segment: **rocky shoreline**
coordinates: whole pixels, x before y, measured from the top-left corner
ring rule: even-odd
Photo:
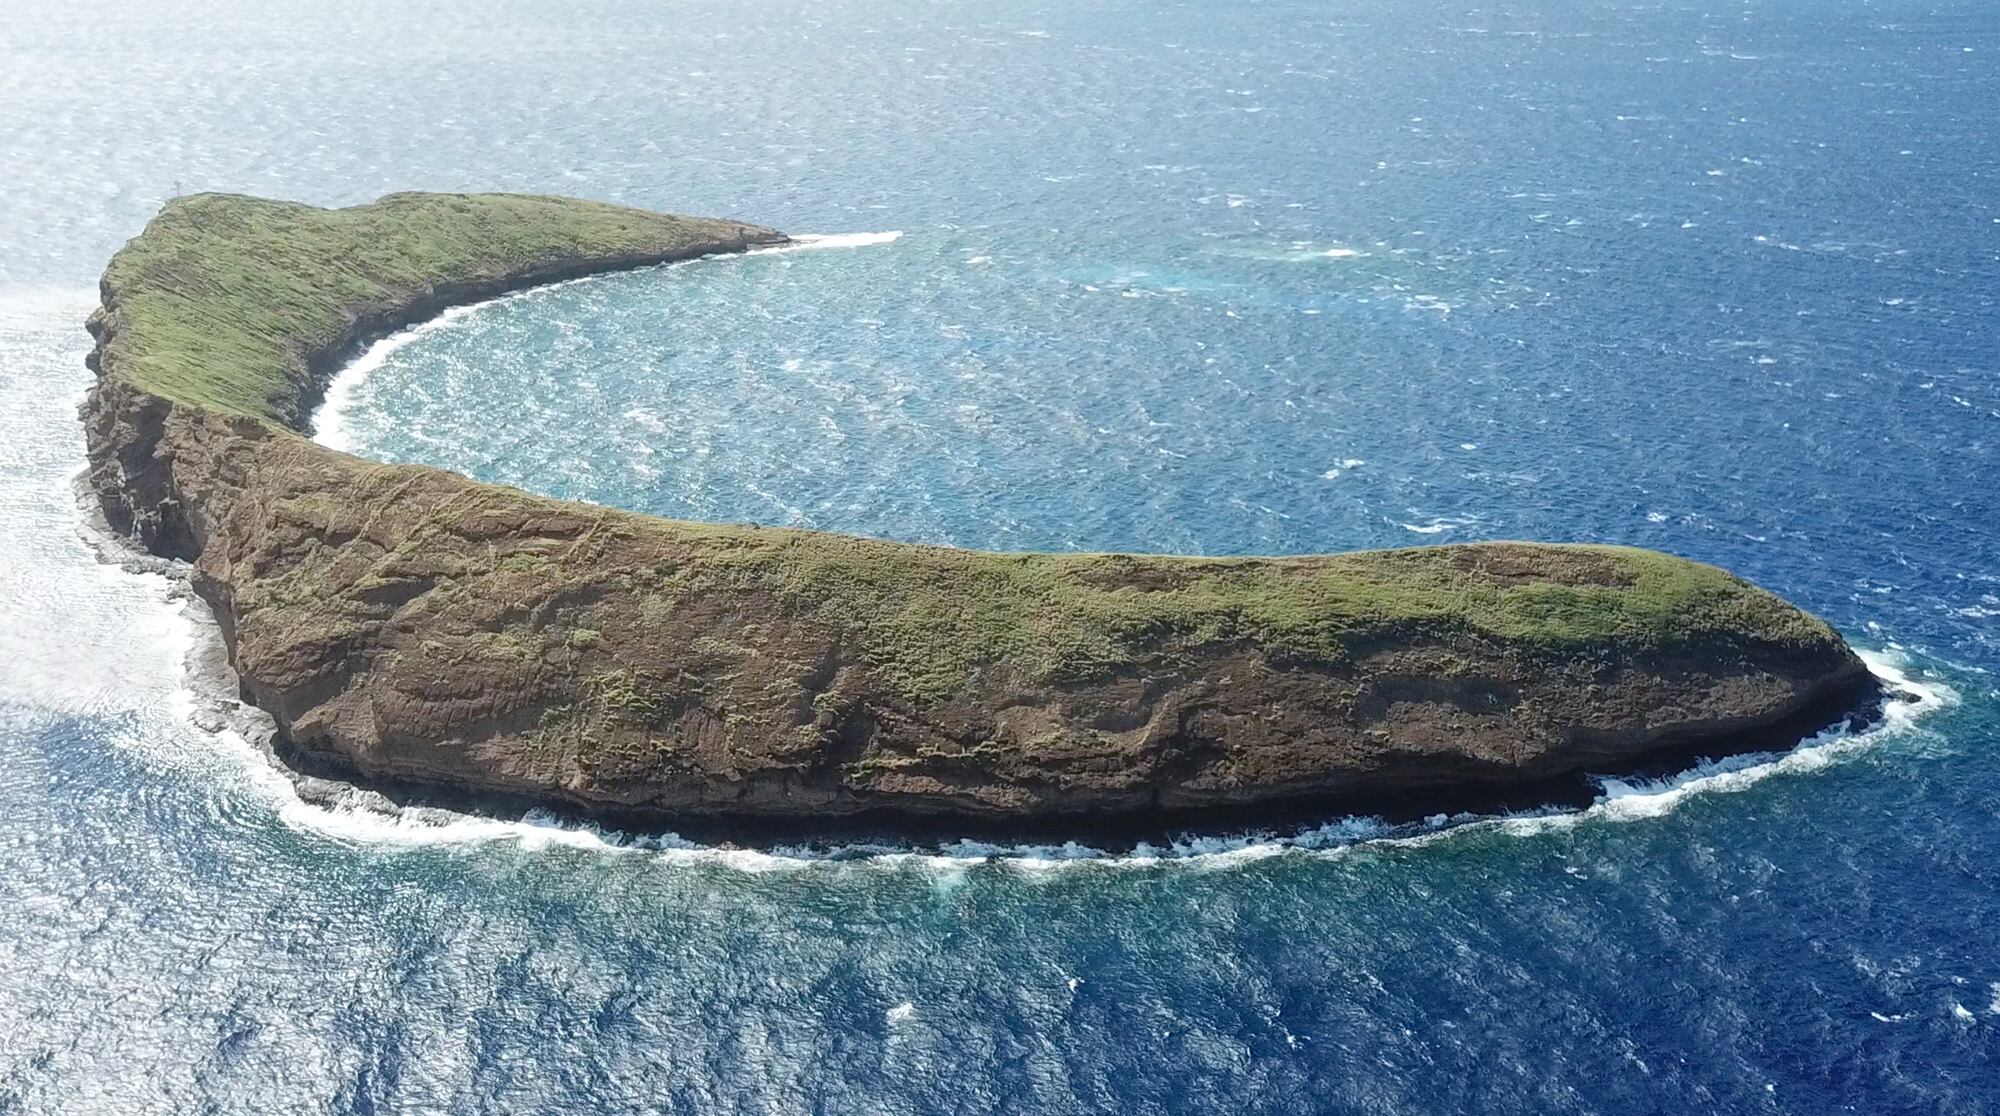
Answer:
[[[93,488],[111,525],[155,553],[192,562],[191,585],[215,614],[243,696],[276,720],[278,753],[301,772],[351,779],[398,799],[502,809],[547,805],[624,828],[790,830],[964,828],[993,833],[1140,832],[1167,826],[1262,827],[1334,811],[1396,815],[1574,799],[1584,772],[1636,771],[1687,757],[1777,748],[1880,703],[1873,676],[1826,624],[1713,567],[1628,548],[1501,543],[1282,559],[988,554],[790,530],[684,523],[548,499],[432,469],[364,462],[301,436],[328,380],[360,346],[450,306],[560,279],[784,242],[776,231],[552,198],[407,194],[336,212],[246,197],[179,198],[111,263],[93,326],[97,380],[84,410]]]

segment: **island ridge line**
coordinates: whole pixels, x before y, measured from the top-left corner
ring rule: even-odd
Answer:
[[[416,794],[501,798],[670,826],[700,819],[803,824],[843,819],[1040,826],[1451,802],[1684,755],[1779,747],[1874,700],[1873,676],[1828,624],[1719,569],[1657,552],[1590,544],[1488,543],[1286,558],[990,553],[791,529],[684,522],[551,499],[421,466],[375,463],[316,444],[303,434],[329,379],[360,345],[454,305],[566,278],[785,243],[783,234],[741,222],[674,217],[569,198],[399,193],[340,211],[226,194],[177,198],[110,261],[91,323],[95,380],[84,409],[91,484],[111,525],[160,555],[189,560],[193,588],[213,610],[244,698],[270,713],[293,762]]]

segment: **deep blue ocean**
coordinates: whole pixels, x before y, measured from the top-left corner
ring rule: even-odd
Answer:
[[[816,0],[74,3],[5,5],[0,52],[0,1113],[2000,1113],[2000,117],[2000,13],[1986,0],[1459,0]],[[1727,566],[1820,613],[1925,701],[1882,727],[1646,783],[1609,780],[1591,809],[1400,826],[1340,817],[1296,840],[1251,833],[1108,854],[1077,846],[727,849],[524,822],[311,807],[236,733],[215,730],[182,659],[214,639],[168,578],[99,562],[78,504],[86,316],[103,261],[169,196],[213,188],[348,205],[400,188],[557,191],[828,236],[803,248],[579,281],[482,305],[378,347],[343,381],[320,434],[360,453],[646,511],[995,548],[1288,554],[1500,537],[1652,546]]]

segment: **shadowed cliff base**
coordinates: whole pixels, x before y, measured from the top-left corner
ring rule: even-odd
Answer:
[[[218,194],[176,200],[110,263],[93,323],[97,380],[85,409],[93,484],[110,522],[156,552],[192,560],[194,588],[214,610],[245,697],[274,716],[292,762],[432,795],[549,806],[656,829],[743,825],[811,832],[856,825],[1107,832],[1187,824],[1264,825],[1290,811],[1382,814],[1574,799],[1583,772],[1621,773],[1678,757],[1778,748],[1877,700],[1873,676],[1825,623],[1717,568],[1654,552],[1607,546],[1493,543],[1291,558],[986,553],[795,530],[681,522],[549,499],[423,467],[373,463],[314,444],[299,433],[341,359],[374,338],[453,304],[563,278],[784,242],[773,230],[555,198],[402,194],[342,211]]]
[[[369,778],[327,753],[303,751],[281,737],[271,740],[271,754],[291,775],[301,798],[330,809],[356,809],[352,790],[373,794],[391,810],[435,808],[475,817],[511,820],[537,815],[571,825],[588,825],[622,841],[667,836],[726,847],[776,852],[800,849],[827,851],[896,849],[939,851],[961,841],[1031,846],[1070,843],[1112,855],[1210,837],[1284,840],[1349,817],[1371,819],[1392,827],[1448,819],[1447,824],[1553,809],[1582,810],[1600,798],[1597,776],[1642,780],[1665,779],[1727,757],[1785,752],[1804,740],[1835,730],[1855,735],[1882,726],[1886,702],[1911,701],[1914,696],[1877,685],[1865,685],[1855,694],[1834,697],[1784,723],[1677,749],[1668,747],[1621,769],[1490,784],[1446,784],[1384,794],[1304,794],[1255,804],[1133,813],[1032,816],[1001,818],[875,810],[847,816],[801,817],[679,815],[552,800],[545,795],[476,790],[460,785]]]

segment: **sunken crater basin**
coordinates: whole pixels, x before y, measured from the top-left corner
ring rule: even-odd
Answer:
[[[281,752],[298,765],[420,795],[530,803],[673,826],[717,822],[829,827],[855,819],[1022,829],[1226,817],[1239,821],[1324,806],[1376,811],[1508,796],[1591,772],[1637,770],[1666,757],[1778,747],[1875,699],[1871,674],[1828,624],[1719,569],[1652,551],[1602,546],[1495,543],[1287,558],[987,553],[796,530],[675,521],[537,496],[427,467],[375,463],[317,445],[301,434],[337,365],[364,343],[451,305],[564,278],[784,242],[774,230],[546,196],[398,194],[343,210],[223,194],[177,198],[113,259],[103,277],[86,419],[91,482],[111,524],[157,553],[192,561],[192,586],[214,609],[245,698],[276,718]]]

